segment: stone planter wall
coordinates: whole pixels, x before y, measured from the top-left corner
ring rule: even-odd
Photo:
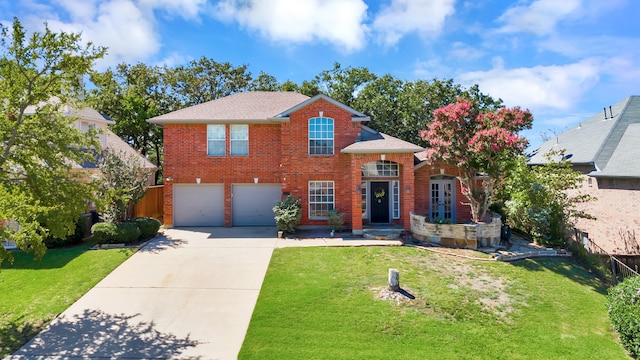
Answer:
[[[470,224],[440,224],[430,223],[425,216],[419,215],[411,212],[411,228],[413,236],[418,240],[441,244],[445,246],[475,249],[482,247],[492,247],[498,245],[500,241],[501,231],[501,220],[500,215],[494,213],[492,223]]]

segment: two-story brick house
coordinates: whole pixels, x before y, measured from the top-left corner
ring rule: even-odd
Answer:
[[[326,212],[333,209],[346,214],[346,222],[356,234],[368,225],[401,225],[405,230],[410,228],[410,211],[416,211],[440,217],[463,221],[469,219],[469,210],[455,201],[461,196],[451,167],[434,166],[423,161],[424,148],[370,129],[366,125],[369,117],[324,95],[311,97],[291,92],[246,92],[236,94],[152,118],[149,122],[164,126],[164,174],[166,179],[164,210],[165,226],[245,226],[274,224],[272,208],[276,202],[289,194],[299,198],[303,203],[301,227],[327,226]]]

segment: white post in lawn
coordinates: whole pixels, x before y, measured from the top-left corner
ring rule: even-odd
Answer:
[[[396,269],[391,269],[390,267],[388,277],[388,285],[390,290],[396,292],[400,291],[399,278],[399,271]]]

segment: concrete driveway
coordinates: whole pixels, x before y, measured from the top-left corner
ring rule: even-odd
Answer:
[[[235,359],[242,344],[272,253],[278,242],[276,228],[185,228],[167,230],[164,236],[155,239],[116,269],[50,324],[48,328],[15,353],[10,359],[55,359],[118,358],[141,359],[191,358],[202,359]]]

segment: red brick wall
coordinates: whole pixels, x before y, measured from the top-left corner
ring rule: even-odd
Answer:
[[[444,175],[456,177],[458,175],[458,171],[456,167],[451,165],[437,164],[435,165],[426,165],[418,169],[415,173],[416,192],[415,207],[415,212],[422,215],[429,216],[430,195],[430,177],[441,175],[440,169],[444,169]],[[471,221],[470,207],[462,204],[467,202],[466,198],[462,195],[459,181],[456,180],[456,193],[455,197],[456,205],[456,222],[462,223]]]
[[[321,99],[292,114],[289,122],[281,125],[282,163],[282,178],[283,192],[287,192],[301,199],[303,204],[301,225],[327,225],[327,220],[309,220],[308,207],[308,181],[334,181],[335,201],[336,209],[346,214],[346,222],[350,223],[350,217],[352,205],[351,194],[356,189],[351,186],[350,163],[349,155],[340,153],[341,149],[353,143],[359,136],[361,129],[359,122],[353,122],[350,113],[326,101]],[[322,111],[322,116],[334,119],[334,154],[329,156],[323,155],[309,155],[308,146],[308,118],[319,117]]]
[[[280,130],[278,124],[261,124],[249,125],[249,156],[230,156],[229,128],[227,124],[227,147],[225,156],[207,156],[207,135],[206,124],[192,124],[182,125],[166,124],[164,128],[164,176],[173,178],[173,182],[167,182],[164,196],[165,200],[164,204],[165,224],[172,225],[173,221],[172,184],[181,183],[195,183],[197,178],[201,178],[201,183],[225,183],[225,224],[231,226],[231,183],[253,183],[256,176],[260,183],[281,183],[280,160]]]

